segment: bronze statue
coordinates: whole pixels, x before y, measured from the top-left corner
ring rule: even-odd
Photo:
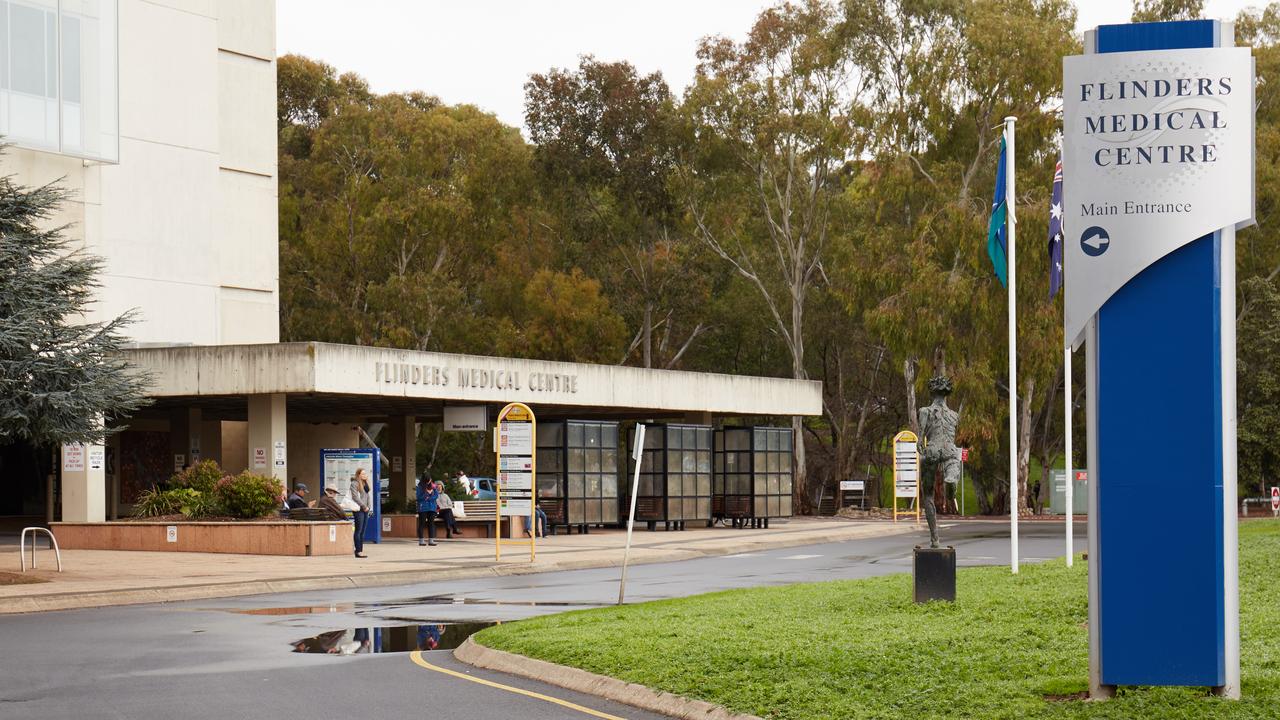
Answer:
[[[944,376],[935,376],[929,380],[928,386],[932,396],[932,403],[918,410],[918,420],[921,442],[921,500],[928,524],[930,535],[930,548],[940,548],[937,529],[936,511],[933,498],[933,488],[937,469],[941,469],[944,482],[948,485],[948,495],[953,494],[961,475],[960,452],[955,443],[959,414],[946,405],[947,396],[952,392],[952,381]]]

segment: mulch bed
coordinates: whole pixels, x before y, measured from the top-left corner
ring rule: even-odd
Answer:
[[[146,517],[122,517],[111,522],[153,522],[174,523],[197,522],[221,522],[244,523],[256,523],[289,521],[289,518],[281,517],[276,515],[252,519],[245,519],[226,516],[215,516],[192,519],[180,514]]]

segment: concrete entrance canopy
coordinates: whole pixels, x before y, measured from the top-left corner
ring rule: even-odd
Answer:
[[[601,415],[637,418],[670,417],[691,414],[783,416],[813,416],[821,413],[821,383],[812,381],[438,353],[313,342],[223,346],[186,346],[127,350],[128,361],[152,375],[153,412],[181,407],[202,407],[205,419],[243,420],[248,416],[248,396],[285,394],[291,421],[373,420],[410,415],[423,419],[440,418],[444,404],[502,404],[520,400],[551,416]]]
[[[230,474],[246,469],[275,476],[283,483],[311,481],[310,492],[319,493],[319,448],[363,446],[357,425],[389,424],[382,441],[390,472],[389,492],[396,501],[411,499],[416,475],[414,458],[419,423],[441,421],[446,406],[476,406],[489,428],[504,404],[518,400],[533,407],[540,420],[591,419],[672,420],[710,424],[714,417],[818,415],[821,411],[821,384],[811,381],[414,351],[310,342],[299,343],[142,348],[125,351],[129,362],[150,375],[152,404],[128,420],[129,430],[114,437],[108,455],[130,459],[119,470],[129,476],[109,474],[110,515],[132,502],[139,488],[167,479],[168,473],[198,459],[214,459]],[[170,455],[149,465],[139,459],[164,454],[165,436]],[[144,478],[138,468],[153,467]],[[467,470],[487,474],[483,467]]]

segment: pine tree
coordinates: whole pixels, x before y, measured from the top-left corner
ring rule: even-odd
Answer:
[[[131,368],[119,353],[125,341],[122,331],[132,320],[129,312],[108,322],[90,323],[81,321],[92,303],[102,260],[70,247],[64,227],[49,227],[55,210],[69,197],[69,192],[54,184],[31,188],[16,184],[11,176],[0,177],[0,444],[19,442],[41,445],[75,442],[103,442],[107,421],[125,416],[146,403],[147,378]]]

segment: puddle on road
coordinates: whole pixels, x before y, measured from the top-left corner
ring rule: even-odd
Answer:
[[[420,650],[448,650],[457,648],[469,636],[480,630],[500,623],[496,621],[447,622],[356,628],[325,632],[292,643],[293,652],[304,653],[344,655],[382,653],[399,653]]]
[[[266,616],[305,615],[340,613],[353,613],[360,614],[366,611],[376,611],[401,608],[418,605],[472,605],[530,607],[598,607],[613,604],[605,603],[563,601],[531,601],[484,599],[470,598],[441,595],[414,598],[307,606],[244,608],[215,608],[215,610],[237,614]]]
[[[225,611],[237,614],[272,616],[279,615],[310,614],[322,614],[346,612],[354,611],[356,605],[352,603],[317,606],[271,607],[247,609],[225,609]]]
[[[406,599],[378,602],[356,603],[361,607],[400,607],[414,605],[482,605],[505,606],[534,607],[595,607],[613,604],[609,603],[575,602],[571,601],[530,601],[483,599],[437,595]]]

